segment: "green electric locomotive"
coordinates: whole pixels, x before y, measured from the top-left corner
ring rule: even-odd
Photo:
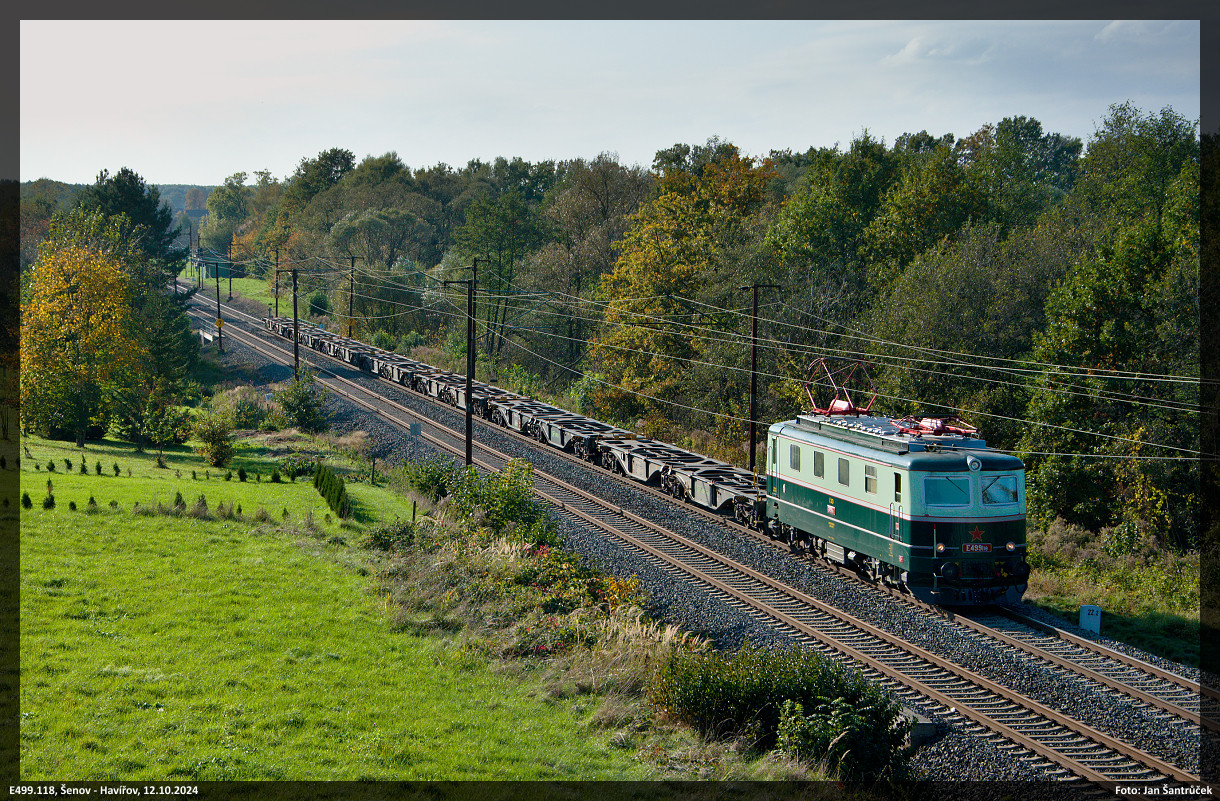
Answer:
[[[941,605],[969,605],[1019,601],[1027,584],[1025,467],[1019,458],[990,449],[973,428],[932,418],[892,418],[869,415],[872,400],[862,409],[855,406],[827,367],[825,372],[837,394],[832,404],[769,427],[766,467],[766,518],[769,533],[796,548],[854,568],[873,579],[901,588],[923,601]],[[810,368],[826,367],[821,359]]]

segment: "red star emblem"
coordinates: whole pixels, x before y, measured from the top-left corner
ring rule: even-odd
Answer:
[[[975,529],[969,532],[972,537],[972,541],[981,541],[984,533],[977,525]]]

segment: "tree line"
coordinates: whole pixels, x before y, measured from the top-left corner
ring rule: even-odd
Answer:
[[[530,376],[534,385],[571,398],[582,413],[715,451],[714,456],[747,463],[751,286],[760,285],[758,422],[764,426],[810,406],[803,384],[816,355],[867,359],[879,391],[876,409],[892,415],[961,416],[980,428],[991,445],[1020,453],[1027,463],[1031,517],[1043,525],[1058,516],[1092,529],[1127,526],[1180,548],[1197,545],[1199,489],[1199,313],[1201,144],[1196,125],[1169,108],[1147,112],[1127,103],[1113,105],[1087,140],[1045,131],[1037,119],[1014,115],[966,134],[906,133],[889,144],[864,132],[845,145],[749,156],[720,138],[658,150],[650,169],[620,164],[616,156],[531,163],[515,157],[412,169],[394,152],[358,160],[340,147],[304,159],[283,181],[264,171],[234,174],[208,196],[201,247],[233,258],[274,285],[273,264],[298,268],[302,296],[322,292],[344,328],[349,303],[356,337],[406,351],[423,343],[464,349],[465,301],[460,290],[442,282],[477,276],[480,369]]]

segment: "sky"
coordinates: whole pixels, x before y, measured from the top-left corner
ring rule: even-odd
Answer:
[[[614,152],[622,163],[650,167],[656,152],[678,143],[702,144],[715,135],[749,155],[847,145],[864,131],[890,144],[906,131],[961,137],[1009,116],[1033,117],[1048,131],[1088,140],[1113,104],[1129,101],[1147,113],[1169,106],[1189,120],[1200,116],[1200,24],[1196,21],[374,21],[24,21],[20,23],[20,179],[92,183],[102,169],[132,168],[149,183],[217,185],[233,173],[267,170],[287,179],[301,160],[335,147],[351,150],[357,159],[394,151],[410,168],[517,157],[530,161],[587,158]]]

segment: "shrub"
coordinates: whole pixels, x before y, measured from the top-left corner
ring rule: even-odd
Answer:
[[[196,470],[192,469],[191,474],[192,480],[197,480],[197,477]]]
[[[100,460],[98,460],[95,465],[95,474],[100,477],[103,473],[103,469]]]
[[[114,510],[117,510],[119,506],[118,502],[112,499],[109,503],[110,508]]]
[[[72,468],[72,463],[70,459],[64,457],[65,472],[71,472]]]
[[[290,424],[307,433],[315,433],[325,430],[329,424],[322,408],[327,396],[324,390],[316,388],[316,380],[314,374],[307,370],[302,370],[298,378],[274,393],[273,398],[279,403],[284,415]]]
[[[512,458],[500,473],[482,475],[472,468],[463,468],[454,475],[456,479],[450,493],[453,505],[462,516],[469,518],[475,514],[476,509],[481,511],[482,524],[495,533],[501,533],[510,522],[528,526],[548,520],[547,515],[534,499],[532,480],[532,464]]]
[[[229,420],[234,429],[260,429],[268,427],[268,421],[278,409],[275,403],[266,399],[265,394],[254,387],[246,385],[238,387],[218,393],[212,400],[212,408]]]
[[[53,494],[49,493],[44,499],[42,505],[44,509],[53,509],[55,506],[55,499]]]
[[[796,650],[770,650],[747,646],[739,651],[702,653],[674,650],[654,678],[648,694],[655,705],[710,737],[733,735],[744,736],[766,751],[775,746],[786,700],[797,703],[814,715],[829,707],[835,699],[844,699],[851,708],[877,704],[879,712],[871,719],[878,727],[883,717],[885,730],[900,716],[901,706],[873,685],[812,652]],[[886,733],[882,730],[871,733],[880,740]]]
[[[224,481],[231,481],[232,477],[232,471],[230,470],[226,472]]]
[[[23,492],[21,500],[21,504],[23,508],[28,510],[32,508],[32,501],[30,497],[28,492]]]
[[[209,411],[201,415],[195,422],[194,435],[203,444],[196,450],[213,466],[222,467],[231,459],[234,451],[231,439],[232,428],[228,420],[222,415],[214,411]]]
[[[77,506],[75,502],[76,501],[70,501],[69,504],[69,510],[75,512],[73,511],[77,511]]]
[[[173,507],[176,509],[180,509],[185,508],[185,502],[183,497],[180,491],[176,491]]]
[[[372,341],[373,346],[388,351],[394,351],[398,345],[398,337],[395,335],[383,329],[379,329],[373,336]]]
[[[345,481],[326,465],[319,463],[314,473],[314,486],[330,507],[341,518],[348,518],[351,512],[350,501],[346,492]]]
[[[401,354],[409,354],[414,348],[422,346],[426,343],[426,339],[423,335],[416,331],[412,331],[405,334],[401,337],[395,350]]]
[[[48,461],[47,468],[48,472],[55,472],[56,469],[54,459]]]
[[[90,495],[87,506],[92,510],[96,510],[97,506],[98,506],[94,496]]]
[[[278,470],[273,469],[273,471],[270,477],[270,481],[273,483],[281,483],[281,476]]]
[[[377,526],[368,531],[364,542],[364,546],[371,549],[388,550],[396,550],[408,548],[414,541],[415,528],[414,524],[395,519],[394,523]]]
[[[307,304],[308,314],[314,316],[321,316],[329,314],[331,310],[329,299],[325,291],[321,289],[317,289],[307,297]]]
[[[456,480],[459,469],[452,460],[439,456],[430,456],[415,462],[411,462],[406,465],[406,476],[408,484],[435,502],[449,494],[451,484]]]
[[[285,459],[282,465],[283,474],[287,476],[292,480],[301,475],[312,475],[315,468],[315,461],[305,456],[297,454],[294,454]]]
[[[238,467],[237,475],[239,482],[247,482],[247,474],[243,467]]]
[[[115,477],[119,477],[121,470],[119,465],[116,461],[113,465],[113,469]]]
[[[208,519],[208,506],[204,495],[201,494],[188,512],[191,517],[202,519]]]
[[[833,775],[845,781],[872,783],[882,780],[900,780],[908,777],[908,762],[913,749],[905,743],[911,724],[902,715],[897,701],[874,692],[872,698],[852,703],[843,698],[822,699],[807,712],[801,703],[790,700],[784,701],[777,732],[777,749],[796,758],[823,763]]]
[[[87,465],[83,457],[79,467],[79,473],[82,475],[88,475],[88,470]]]

